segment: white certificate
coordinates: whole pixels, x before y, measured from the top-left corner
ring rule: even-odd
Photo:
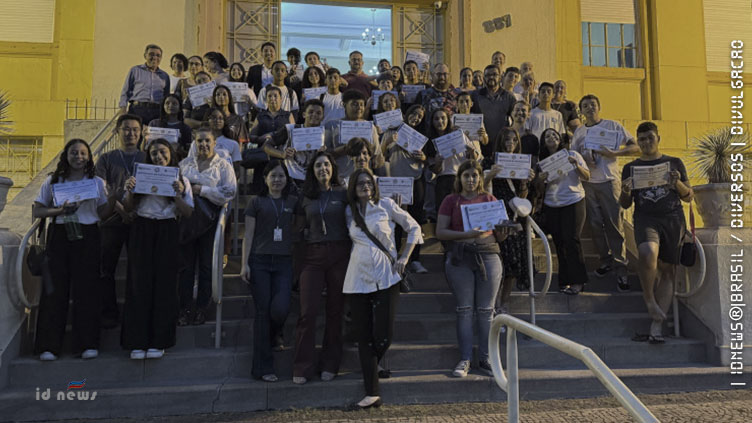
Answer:
[[[413,201],[413,185],[414,179],[410,177],[378,177],[377,180],[381,198],[392,198],[393,194],[400,194],[401,198],[401,205],[412,205]]]
[[[344,121],[340,121],[340,144],[346,144],[351,139],[357,137],[365,138],[370,142],[372,142],[373,130],[372,122],[368,121]]]
[[[414,51],[408,50],[406,53],[405,63],[406,62],[411,60],[417,63],[420,70],[425,70],[427,66],[430,61],[430,55],[425,53]]]
[[[652,166],[632,166],[632,179],[633,189],[652,188],[650,187],[665,185],[669,183],[670,164],[668,161],[660,164]]]
[[[566,149],[562,149],[545,159],[538,162],[542,172],[548,172],[548,176],[546,182],[551,182],[567,174],[574,169],[574,165],[569,162],[569,153]]]
[[[170,167],[158,166],[140,163],[136,163],[135,175],[136,183],[134,193],[173,197],[176,195],[173,184],[178,178],[179,172],[179,168],[175,167]]]
[[[374,90],[371,92],[372,98],[372,103],[371,108],[372,110],[376,110],[378,109],[379,99],[381,95],[385,93],[389,93],[394,94],[395,98],[399,99],[398,93],[395,91]]]
[[[303,96],[305,100],[315,99],[319,99],[321,95],[327,92],[327,87],[325,86],[321,86],[323,87],[309,88],[304,88],[303,91]]]
[[[60,207],[67,201],[70,203],[78,202],[86,200],[99,198],[99,190],[95,179],[81,179],[83,180],[51,184],[52,189],[54,204],[56,207]]]
[[[503,200],[499,200],[484,203],[464,204],[460,206],[464,230],[468,231],[474,228],[479,228],[483,230],[493,230],[495,226],[505,221],[509,220]]]
[[[527,154],[520,154],[504,153],[496,152],[495,164],[501,166],[502,170],[497,174],[496,178],[525,179],[525,180],[529,178],[531,167],[531,155]]]
[[[320,149],[324,144],[324,128],[320,126],[318,127],[307,127],[295,128],[291,130],[292,142],[292,147],[297,151],[308,151]]]
[[[404,94],[404,103],[414,103],[418,94],[425,89],[425,85],[402,85],[402,91]]]
[[[233,82],[225,81],[220,84],[229,88],[232,96],[233,102],[242,102],[247,101],[249,96],[248,91],[248,86],[247,82]]]
[[[468,145],[466,141],[466,138],[462,130],[457,130],[446,135],[434,139],[433,141],[439,155],[444,159],[466,151]]]
[[[414,152],[421,151],[428,140],[428,138],[405,123],[400,128],[397,134],[397,143],[400,147],[409,152]]]
[[[403,117],[402,113],[400,109],[390,111],[381,113],[373,115],[374,124],[378,126],[382,131],[391,128],[395,128],[403,123]]]
[[[464,131],[467,137],[471,140],[479,140],[478,132],[483,126],[483,114],[456,114],[452,116],[453,121],[453,125]]]
[[[210,81],[210,82],[198,85],[192,87],[188,87],[188,92],[192,107],[197,107],[201,106],[205,104],[210,104],[213,91],[216,86],[216,81]]]
[[[145,139],[147,146],[151,140],[162,138],[173,144],[178,142],[180,136],[180,132],[178,129],[170,128],[146,127],[145,130]]]
[[[588,129],[584,141],[584,148],[592,150],[596,152],[601,149],[601,146],[606,147],[612,150],[617,150],[619,145],[619,132],[594,127]]]

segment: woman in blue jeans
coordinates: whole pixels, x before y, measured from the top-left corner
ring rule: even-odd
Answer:
[[[283,162],[272,159],[263,170],[264,186],[260,195],[252,198],[245,211],[245,233],[242,248],[242,257],[246,260],[241,275],[242,279],[251,283],[255,312],[253,328],[253,350],[252,375],[267,382],[274,382],[278,380],[274,370],[272,343],[281,337],[285,320],[288,314],[290,305],[292,277],[292,261],[291,254],[293,230],[294,211],[297,198],[288,194],[291,185],[289,176]]]
[[[473,204],[497,201],[495,197],[484,190],[482,169],[478,161],[468,159],[459,166],[454,184],[454,193],[444,198],[438,211],[436,235],[439,240],[447,241],[445,260],[445,274],[457,302],[457,335],[461,357],[452,374],[457,377],[465,377],[469,371],[473,347],[473,316],[477,314],[478,326],[478,351],[479,369],[492,376],[491,366],[488,361],[488,336],[494,309],[494,303],[501,282],[502,267],[497,240],[502,241],[508,234],[507,230],[494,235],[494,231],[485,231],[478,228],[464,229],[461,208],[462,204]]]

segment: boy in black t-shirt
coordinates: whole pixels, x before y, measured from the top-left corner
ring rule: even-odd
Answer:
[[[649,314],[653,319],[647,339],[650,343],[663,343],[662,324],[672,300],[674,290],[673,283],[675,268],[679,261],[680,247],[685,230],[685,222],[681,201],[691,202],[693,195],[684,164],[680,159],[662,154],[658,147],[660,140],[657,126],[651,122],[644,122],[637,127],[637,142],[641,151],[641,157],[625,165],[622,172],[622,191],[618,202],[624,209],[629,208],[634,200],[635,206],[633,218],[635,240],[638,248],[639,264],[638,274],[643,288],[643,294]],[[655,166],[666,162],[670,163],[669,184],[632,190],[632,176],[633,166]]]

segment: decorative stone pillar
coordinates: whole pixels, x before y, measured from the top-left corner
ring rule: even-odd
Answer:
[[[4,374],[3,369],[7,367],[4,363],[18,355],[17,349],[7,347],[14,339],[18,339],[17,334],[25,317],[24,309],[16,304],[15,273],[15,267],[21,236],[5,228],[0,227],[0,375]],[[13,185],[13,181],[8,178],[0,177],[0,214],[5,207],[8,191]],[[0,389],[4,384],[4,380],[0,376]]]

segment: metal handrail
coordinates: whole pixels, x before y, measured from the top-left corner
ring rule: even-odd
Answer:
[[[216,305],[215,330],[215,348],[220,348],[221,344],[222,311],[223,283],[223,270],[224,242],[224,237],[226,221],[229,203],[223,206],[220,212],[215,232],[212,254],[212,295]]]
[[[18,303],[24,307],[30,309],[38,305],[39,299],[37,299],[33,304],[27,297],[23,285],[23,267],[25,263],[25,255],[30,238],[31,239],[41,223],[41,219],[35,219],[32,225],[23,238],[19,246],[14,269]]]
[[[530,314],[531,322],[534,326],[536,322],[535,297],[544,297],[547,293],[549,289],[552,277],[552,256],[551,249],[545,234],[529,214],[526,218],[526,229],[528,260],[529,294],[530,300]],[[534,273],[532,243],[532,234],[531,230],[535,231],[539,236],[543,244],[546,256],[546,262],[547,266],[546,273],[546,279],[542,290],[536,294],[534,286]]]
[[[508,411],[508,422],[513,423],[519,422],[519,377],[517,339],[516,335],[518,331],[581,361],[593,372],[596,377],[611,393],[628,412],[634,418],[640,423],[660,422],[632,392],[591,349],[507,314],[495,316],[490,329],[489,338],[489,346],[490,362],[495,380],[498,386],[507,393]],[[507,329],[507,356],[509,376],[505,375],[501,360],[499,339],[502,329],[506,325]]]
[[[112,118],[111,117],[100,130],[95,134],[90,143],[90,147],[92,150],[93,159],[95,160],[102,154],[113,149],[112,142],[116,134],[115,128],[117,119],[121,115],[115,114]]]
[[[679,309],[678,298],[688,298],[697,294],[704,284],[707,264],[703,245],[697,237],[694,237],[694,241],[697,251],[700,264],[699,277],[697,286],[693,289],[689,288],[691,287],[689,272],[689,268],[683,266],[686,292],[678,292],[677,288],[679,284],[675,284],[674,289],[675,291],[672,299],[672,303],[674,330],[674,337],[680,337],[681,332],[680,328]]]

